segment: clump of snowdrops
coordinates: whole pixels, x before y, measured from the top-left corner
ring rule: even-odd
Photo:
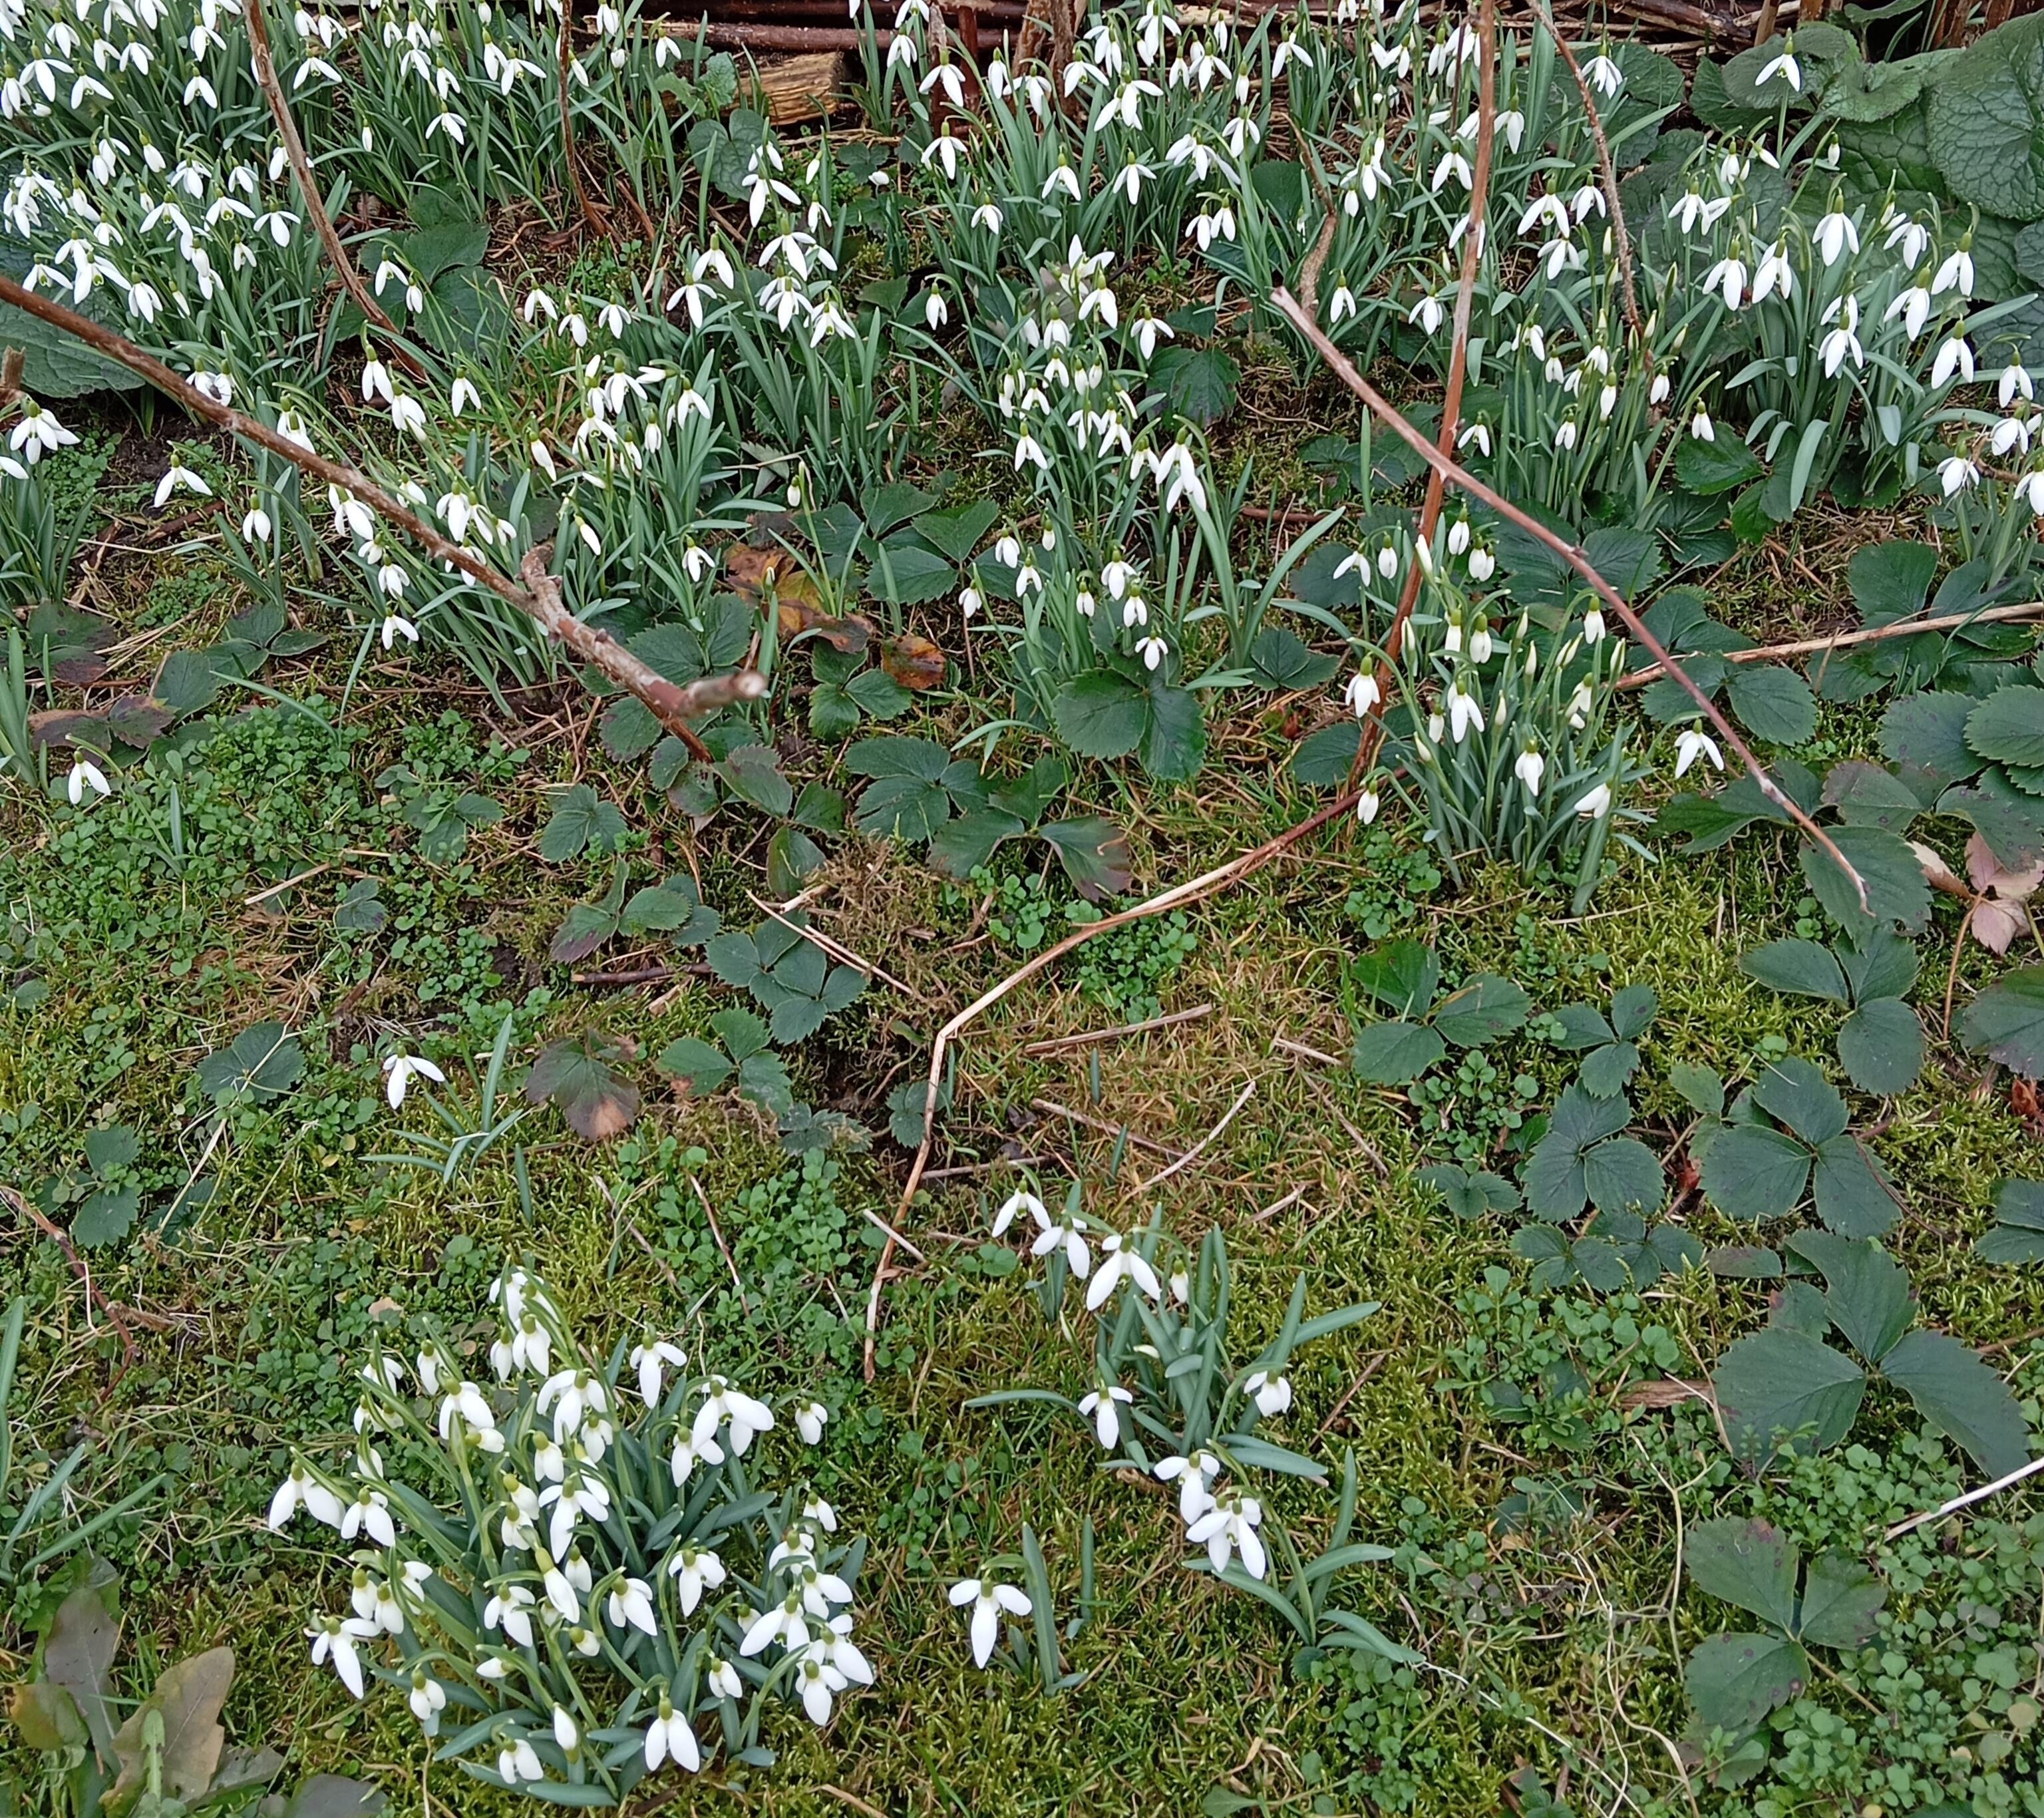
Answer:
[[[1358,1493],[1353,1455],[1347,1459],[1327,1546],[1310,1555],[1258,1492],[1259,1473],[1325,1486],[1325,1467],[1261,1431],[1290,1411],[1294,1392],[1285,1371],[1296,1350],[1368,1319],[1378,1305],[1367,1301],[1307,1318],[1305,1277],[1296,1279],[1278,1336],[1245,1359],[1234,1350],[1231,1274],[1224,1236],[1214,1228],[1193,1254],[1167,1234],[1155,1212],[1147,1223],[1122,1230],[1085,1211],[1083,1183],[1074,1182],[1055,1213],[1032,1186],[1016,1190],[997,1212],[992,1228],[997,1240],[1025,1217],[1035,1232],[1029,1252],[1044,1264],[1037,1289],[1046,1317],[1062,1328],[1065,1297],[1076,1292],[1093,1319],[1091,1355],[1082,1394],[1032,1388],[1001,1391],[968,1401],[968,1409],[1042,1402],[1070,1412],[1086,1425],[1112,1468],[1140,1472],[1175,1487],[1185,1543],[1196,1551],[1185,1564],[1257,1597],[1285,1616],[1303,1649],[1358,1647],[1397,1660],[1416,1658],[1361,1616],[1330,1605],[1332,1582],[1344,1569],[1390,1558],[1385,1547],[1350,1542]],[[974,1658],[985,1665],[1001,1612],[1027,1613],[1029,1604],[978,1579],[953,1587],[952,1601],[973,1606]]]
[[[1426,824],[1425,838],[1459,881],[1462,859],[1478,855],[1509,862],[1527,874],[1547,865],[1576,878],[1576,913],[1588,904],[1614,826],[1647,817],[1622,800],[1647,768],[1627,753],[1628,727],[1617,705],[1626,650],[1593,595],[1580,616],[1515,607],[1506,594],[1488,589],[1497,566],[1488,540],[1460,515],[1416,543],[1412,556],[1422,570],[1418,603],[1397,651],[1360,640],[1366,664],[1347,682],[1344,700],[1360,717],[1385,705],[1375,663],[1389,670],[1406,731],[1387,746],[1385,763],[1368,778],[1358,812],[1366,824],[1376,817],[1385,791],[1396,790]],[[1712,760],[1722,768],[1722,753],[1706,740]]]
[[[492,1289],[501,1324],[489,1355],[495,1381],[471,1379],[451,1347],[430,1340],[409,1361],[378,1347],[362,1369],[355,1450],[337,1471],[299,1458],[274,1497],[269,1520],[279,1530],[302,1511],[339,1532],[354,1570],[346,1612],[316,1614],[306,1632],[313,1651],[359,1698],[374,1679],[402,1691],[438,1754],[477,1779],[567,1805],[613,1804],[657,1771],[697,1772],[720,1747],[735,1762],[769,1765],[762,1723],[775,1703],[796,1701],[817,1725],[828,1721],[836,1697],[874,1677],[852,1635],[852,1601],[865,1543],[840,1543],[834,1509],[799,1486],[770,1487],[763,1457],[785,1429],[774,1410],[720,1376],[690,1374],[679,1347],[651,1331],[598,1360],[580,1345],[543,1284],[513,1268]],[[819,1441],[828,1413],[813,1401],[787,1411],[805,1441]]]

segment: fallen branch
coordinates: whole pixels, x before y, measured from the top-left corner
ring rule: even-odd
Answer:
[[[1783,791],[1728,721],[1580,548],[1499,494],[1431,444],[1356,369],[1281,286],[1272,297],[1273,304],[1312,340],[1334,372],[1400,438],[1443,477],[1550,548],[1582,577],[1664,672],[1691,697],[1727,748],[1742,761],[1765,797],[1777,806],[1824,851],[1851,882],[1862,910],[1869,909],[1865,882],[1823,828]]]
[[[1285,832],[1224,864],[1131,908],[1082,926],[1028,961],[951,1018],[939,1032],[933,1043],[926,1088],[922,1137],[901,1199],[896,1221],[902,1223],[921,1182],[933,1147],[935,1113],[946,1055],[951,1042],[972,1022],[1012,990],[1087,941],[1105,932],[1199,901],[1248,876],[1308,834],[1352,811],[1360,798],[1361,790],[1351,790]],[[882,1251],[868,1301],[864,1355],[864,1377],[873,1381],[880,1293],[891,1258],[891,1244]]]
[[[2011,621],[2044,613],[2044,600],[1888,624],[1742,650],[1713,653],[1733,663],[1758,662],[1820,653],[1913,635],[1962,628],[1977,624]],[[1622,690],[1638,687],[1654,680],[1656,672],[1649,667],[1624,676],[1616,686]]]
[[[264,11],[265,0],[244,0],[242,12],[251,47],[252,70],[265,98],[302,196],[306,213],[346,292],[366,319],[390,337],[397,337],[400,331],[371,292],[364,279],[344,246],[326,209],[315,176],[275,67]],[[415,376],[422,371],[415,359],[401,346],[392,352]]]
[[[767,685],[756,671],[744,670],[677,686],[603,631],[577,618],[563,603],[558,582],[546,571],[544,548],[528,552],[521,567],[522,586],[447,538],[360,471],[321,455],[245,413],[217,402],[117,333],[0,275],[0,299],[76,339],[140,376],[186,409],[331,486],[341,488],[407,535],[435,559],[467,575],[535,621],[548,636],[638,699],[700,759],[711,756],[688,723],[728,704],[763,696]]]
[[[563,156],[578,208],[589,227],[600,236],[607,234],[608,220],[596,206],[586,189],[578,160],[573,131],[571,74],[573,61],[572,40],[574,13],[574,0],[561,0],[557,44],[557,71]]]
[[[1934,1509],[1915,1515],[1887,1529],[1884,1538],[1891,1542],[1917,1528],[1972,1506],[2044,1470],[2044,1457],[2039,1457],[1988,1484],[1949,1501]]]
[[[1466,381],[1473,295],[1487,231],[1487,202],[1495,136],[1495,22],[1491,0],[1481,0],[1478,17],[1479,98],[1477,135],[1470,213],[1464,238],[1451,330],[1451,347],[1438,438],[1439,452],[1452,459],[1456,449],[1462,393]],[[1388,705],[1404,629],[1416,605],[1423,571],[1416,559],[1409,567],[1375,673],[1377,696],[1363,723],[1350,778],[1358,783],[1369,773],[1382,741],[1384,709]],[[1445,478],[1439,469],[1430,471],[1417,528],[1418,538],[1431,546],[1444,502]]]

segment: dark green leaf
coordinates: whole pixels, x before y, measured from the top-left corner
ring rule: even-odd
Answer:
[[[1939,562],[1936,549],[1921,542],[1900,540],[1872,543],[1854,552],[1847,564],[1847,581],[1863,624],[1869,627],[1882,626],[1913,617],[1923,610]]]
[[[1786,1633],[1796,1626],[1796,1590],[1799,1559],[1793,1540],[1765,1520],[1727,1517],[1702,1521],[1691,1529],[1685,1555],[1691,1582],[1708,1594],[1730,1603]]]
[[[1634,983],[1619,988],[1612,999],[1611,1020],[1615,1034],[1623,1041],[1635,1041],[1642,1035],[1658,1014],[1658,1000],[1652,988],[1642,983]]]
[[[669,1044],[657,1057],[655,1066],[662,1072],[685,1081],[700,1096],[714,1091],[734,1070],[734,1063],[717,1048],[695,1037],[681,1037]]]
[[[1197,774],[1204,761],[1208,739],[1204,714],[1198,697],[1185,688],[1153,687],[1148,701],[1149,717],[1140,754],[1144,771],[1158,781],[1186,781]]]
[[[92,1247],[120,1241],[131,1232],[140,1209],[140,1190],[133,1186],[118,1188],[103,1187],[88,1196],[79,1205],[71,1224],[71,1238],[79,1247]]]
[[[1892,703],[1884,715],[1881,725],[1881,748],[1885,756],[1901,767],[1905,778],[1920,774],[1944,786],[1965,781],[1977,774],[1983,763],[1966,744],[1965,728],[1975,702],[1969,695],[1941,691],[1916,694]]]
[[[1825,1449],[1844,1439],[1855,1418],[1865,1391],[1865,1374],[1852,1360],[1808,1335],[1785,1327],[1770,1327],[1735,1342],[1720,1358],[1714,1374],[1714,1385],[1727,1438],[1735,1455],[1755,1462],[1772,1454],[1777,1439],[1787,1438],[1792,1450]]]
[[[1904,1091],[1915,1080],[1921,1067],[1924,1051],[1922,1025],[1915,1011],[1898,997],[1874,998],[1862,1005],[1842,1025],[1837,1041],[1841,1063],[1854,1084],[1862,1090],[1888,1097]]]
[[[792,786],[781,769],[778,754],[768,747],[755,744],[741,745],[732,750],[715,770],[732,795],[770,815],[782,816],[789,813],[794,798]]]
[[[1526,991],[1512,982],[1495,975],[1481,974],[1435,1005],[1431,1019],[1435,1028],[1453,1045],[1466,1048],[1481,1047],[1523,1026],[1531,1005]]]
[[[1848,760],[1835,766],[1826,777],[1823,800],[1839,809],[1840,818],[1850,825],[1876,827],[1900,834],[1925,805],[1911,787],[1900,777],[1881,766],[1862,760]]]
[[[1150,721],[1149,700],[1133,683],[1109,672],[1097,671],[1077,678],[1063,689],[1052,702],[1052,717],[1059,737],[1078,755],[1101,760],[1124,757],[1142,744]]]
[[[1959,1034],[1965,1046],[2030,1078],[2044,1078],[2044,966],[2033,966],[2008,974],[1982,990],[1960,1017]]]
[[[1267,627],[1251,642],[1250,654],[1251,667],[1259,679],[1273,689],[1288,691],[1319,689],[1332,679],[1339,665],[1338,658],[1314,652],[1288,627]]]
[[[1843,1004],[1851,1001],[1840,963],[1830,949],[1811,940],[1785,939],[1770,942],[1741,956],[1740,969],[1777,992],[1815,997]]]
[[[1885,1600],[1886,1589],[1864,1562],[1835,1551],[1820,1555],[1810,1564],[1796,1629],[1803,1643],[1842,1649],[1858,1649],[1870,1641],[1877,1632],[1876,1618]]]
[[[1965,723],[1965,738],[1969,748],[1980,758],[2012,764],[2033,767],[2044,764],[2044,687],[2011,685],[2000,689],[1971,709]]]
[[[1070,881],[1085,901],[1095,902],[1128,890],[1131,882],[1130,856],[1125,835],[1112,823],[1101,817],[1089,816],[1041,824],[1037,832],[1054,848]]]
[[[1876,1243],[1820,1232],[1799,1232],[1789,1241],[1789,1247],[1819,1267],[1827,1282],[1828,1316],[1862,1357],[1876,1366],[1910,1326],[1915,1313],[1908,1272]]]
[[[990,809],[974,809],[966,812],[936,828],[930,836],[929,862],[938,869],[958,879],[967,878],[974,870],[986,864],[1001,841],[1022,834],[1025,829],[1020,818]]]
[[[589,784],[575,784],[558,794],[553,811],[540,837],[539,849],[542,859],[549,863],[561,864],[580,854],[586,848],[601,852],[615,851],[626,829],[621,816],[614,805],[600,798]]]
[[[1361,730],[1358,721],[1344,718],[1319,729],[1301,741],[1290,763],[1293,774],[1301,783],[1308,787],[1328,788],[1345,781],[1353,766],[1360,743]]]
[[[1764,1125],[1735,1125],[1723,1130],[1712,1143],[1701,1168],[1702,1186],[1709,1200],[1729,1216],[1744,1221],[1765,1221],[1785,1216],[1801,1202],[1808,1186],[1812,1161],[1809,1151],[1793,1138]]]
[[[1604,1212],[1625,1209],[1650,1213],[1658,1209],[1666,1196],[1666,1183],[1661,1164],[1650,1149],[1634,1138],[1618,1137],[1597,1143],[1585,1152],[1582,1162],[1585,1185],[1589,1200]]]
[[[1895,834],[1871,827],[1839,826],[1831,830],[1831,840],[1865,883],[1870,914],[1876,921],[1894,921],[1911,933],[1920,932],[1928,920],[1931,892],[1920,865],[1907,842]],[[1830,855],[1813,844],[1805,844],[1801,853],[1802,869],[1814,893],[1831,919],[1850,929],[1867,925],[1852,883]]]
[[[628,762],[644,755],[659,743],[663,729],[650,709],[634,696],[621,695],[606,709],[601,720],[600,739],[606,752],[616,761]]]
[[[1427,1026],[1401,1021],[1389,1021],[1368,1025],[1357,1032],[1352,1053],[1351,1067],[1358,1077],[1376,1083],[1400,1085],[1411,1082],[1441,1059],[1447,1047],[1440,1036]]]
[[[114,1729],[109,1715],[106,1694],[121,1624],[110,1606],[105,1585],[89,1582],[71,1592],[60,1604],[47,1631],[43,1646],[43,1672],[47,1681],[70,1693],[101,1756],[111,1766]]]
[[[966,562],[999,515],[999,505],[992,500],[982,500],[960,506],[924,513],[913,521],[913,528],[924,540],[959,564]]]
[[[1878,998],[1902,997],[1914,986],[1919,973],[1919,961],[1915,947],[1885,925],[1876,928],[1858,945],[1848,944],[1837,950],[1837,955],[1855,1002],[1863,1002]]]
[[[572,1129],[589,1141],[604,1141],[618,1135],[636,1118],[641,1100],[637,1089],[620,1078],[612,1067],[620,1052],[614,1044],[599,1036],[589,1033],[551,1041],[541,1048],[529,1071],[524,1090],[528,1101],[536,1105],[553,1101]]]
[[[1939,171],[1959,198],[1987,213],[2027,222],[2044,218],[2044,18],[2034,15],[2013,20],[1979,39],[1942,69],[1929,94],[1927,113],[1931,148]]]
[[[200,1083],[217,1101],[246,1094],[256,1104],[267,1103],[287,1093],[304,1073],[304,1051],[297,1039],[289,1035],[282,1023],[267,1021],[254,1024],[236,1036],[228,1047],[206,1055],[197,1070]]]
[[[1702,1721],[1731,1734],[1741,1734],[1761,1723],[1769,1712],[1800,1694],[1809,1679],[1809,1662],[1799,1644],[1776,1635],[1727,1633],[1710,1636],[1692,1653],[1685,1670],[1685,1687]]]
[[[1234,409],[1241,374],[1236,361],[1221,348],[1171,348],[1159,352],[1151,364],[1151,379],[1162,390],[1174,412],[1204,426],[1220,421]]]
[[[1815,1209],[1819,1220],[1830,1229],[1854,1238],[1878,1236],[1892,1228],[1904,1210],[1884,1168],[1855,1136],[1841,1134],[1823,1144],[1816,1155],[1814,1183]]]
[[[1727,685],[1728,700],[1734,713],[1755,736],[1770,743],[1789,747],[1804,744],[1816,730],[1816,705],[1814,694],[1803,677],[1788,668],[1774,664],[1748,663],[1733,667]]]
[[[2021,1466],[2029,1458],[2027,1428],[2016,1401],[2000,1378],[1977,1353],[1946,1333],[1918,1328],[1901,1339],[1881,1359],[1882,1374],[1908,1393],[1927,1422],[1961,1447],[1988,1477],[2000,1477]]]
[[[1395,1017],[1424,1017],[1431,1006],[1439,982],[1439,966],[1433,951],[1420,943],[1401,940],[1388,943],[1358,956],[1350,965],[1350,978],[1358,989],[1374,998]]]
[[[1753,1101],[1813,1147],[1820,1146],[1845,1130],[1850,1118],[1843,1099],[1810,1062],[1792,1055],[1765,1067],[1752,1086]]]
[[[1713,1069],[1693,1063],[1676,1063],[1669,1068],[1669,1085],[1692,1108],[1712,1118],[1722,1114],[1726,1099],[1723,1079]]]
[[[1735,490],[1759,478],[1764,471],[1760,462],[1744,442],[1729,434],[1707,441],[1692,436],[1683,440],[1676,454],[1676,474],[1682,486],[1690,491],[1708,498]]]

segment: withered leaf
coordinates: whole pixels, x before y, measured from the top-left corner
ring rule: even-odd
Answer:
[[[901,686],[913,690],[924,690],[939,686],[943,679],[947,663],[943,651],[931,640],[912,632],[882,640],[881,661],[886,673]]]

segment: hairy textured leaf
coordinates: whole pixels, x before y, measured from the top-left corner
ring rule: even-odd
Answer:
[[[1902,1093],[1915,1081],[1921,1067],[1924,1050],[1923,1028],[1916,1012],[1900,997],[1875,998],[1862,1005],[1842,1025],[1838,1039],[1838,1052],[1846,1074],[1861,1090],[1885,1096]]]
[[[1986,212],[2027,222],[2044,218],[2044,17],[2033,15],[2011,21],[1979,39],[1942,71],[1929,95],[1928,117],[1931,148],[1939,170],[1957,195]]]
[[[1777,1635],[1731,1633],[1710,1636],[1692,1653],[1685,1670],[1685,1688],[1703,1722],[1731,1733],[1741,1733],[1758,1725],[1773,1710],[1800,1693],[1809,1679],[1809,1662],[1801,1647],[1794,1641]]]
[[[2027,1077],[2044,1078],[2044,966],[2033,966],[2009,974],[1983,990],[1962,1013],[1958,1028],[1964,1045]]]
[[[1531,1005],[1526,991],[1512,982],[1493,974],[1480,974],[1435,1005],[1431,1023],[1448,1041],[1463,1048],[1481,1047],[1523,1026]]]
[[[1906,1392],[1929,1424],[1959,1444],[1988,1476],[1998,1477],[2020,1467],[2029,1458],[2027,1429],[2019,1407],[2000,1377],[1975,1352],[1948,1334],[1919,1328],[1901,1339],[1881,1360],[1882,1374]]]
[[[1714,1385],[1728,1441],[1735,1454],[1755,1462],[1770,1455],[1780,1439],[1793,1450],[1826,1449],[1845,1438],[1860,1407],[1865,1386],[1865,1374],[1852,1360],[1812,1336],[1790,1328],[1772,1326],[1738,1341],[1723,1355],[1714,1373]]]

